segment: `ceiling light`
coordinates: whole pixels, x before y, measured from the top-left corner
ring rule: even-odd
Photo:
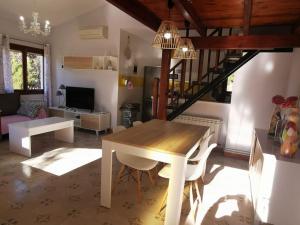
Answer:
[[[33,12],[32,15],[32,23],[31,21],[30,26],[28,29],[25,22],[25,18],[22,16],[19,17],[20,23],[20,30],[24,32],[25,34],[30,33],[35,36],[36,35],[41,35],[45,36],[49,35],[51,30],[50,21],[48,20],[45,21],[44,29],[42,31],[40,24],[39,20],[38,22],[39,13],[37,12]]]
[[[177,47],[173,53],[173,57],[171,58],[180,59],[195,59],[197,58],[197,54],[190,38],[188,38],[189,36],[189,29],[190,23],[187,21],[185,21],[186,32],[186,36],[185,38],[181,38],[178,48]]]
[[[162,22],[155,36],[152,46],[156,48],[167,49],[176,49],[178,46],[180,39],[179,31],[178,30],[174,22],[173,22],[169,20],[166,20]]]
[[[197,54],[192,43],[191,39],[189,38],[181,38],[179,45],[179,47],[174,51],[173,56],[172,58],[179,59],[195,59],[197,58]]]
[[[174,22],[170,20],[171,15],[170,17],[171,10],[174,5],[173,1],[172,0],[168,0],[169,18],[169,20],[163,20],[154,38],[152,46],[156,48],[167,49],[174,49],[178,48],[180,37],[179,32]]]

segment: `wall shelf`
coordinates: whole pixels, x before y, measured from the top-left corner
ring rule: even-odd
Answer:
[[[76,69],[87,69],[100,70],[117,71],[118,69],[118,57],[112,56],[92,56],[88,57],[70,56],[65,56],[64,59],[64,63],[63,68]]]

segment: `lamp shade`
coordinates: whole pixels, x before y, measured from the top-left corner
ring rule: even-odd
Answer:
[[[152,46],[156,48],[167,49],[175,49],[178,47],[180,39],[180,35],[178,30],[174,22],[169,20],[165,20],[164,22],[163,20],[154,38]]]
[[[181,38],[178,48],[174,50],[173,57],[171,58],[180,59],[195,59],[197,58],[195,49],[190,38]]]
[[[66,89],[66,88],[64,84],[61,84],[59,87],[59,89],[63,90]]]
[[[58,90],[57,89],[56,96],[62,96],[63,95],[62,91]]]

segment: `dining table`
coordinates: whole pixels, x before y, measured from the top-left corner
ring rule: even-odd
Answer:
[[[115,133],[102,137],[102,150],[101,173],[101,207],[111,208],[112,173],[112,155],[114,151],[121,151],[124,153],[165,163],[170,164],[171,170],[171,174],[168,185],[168,192],[164,225],[179,225],[181,212],[187,162],[190,157],[198,148],[203,138],[209,134],[209,127],[154,119],[140,125]]]

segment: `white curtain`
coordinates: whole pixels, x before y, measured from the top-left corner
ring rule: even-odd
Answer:
[[[4,35],[1,35],[0,42],[0,91],[7,93],[14,93],[12,76],[11,65],[10,56],[9,37]]]
[[[51,79],[51,72],[50,57],[51,59],[50,50],[50,44],[46,44],[45,46],[44,44],[44,101],[47,107],[51,106],[52,102],[52,98]]]

